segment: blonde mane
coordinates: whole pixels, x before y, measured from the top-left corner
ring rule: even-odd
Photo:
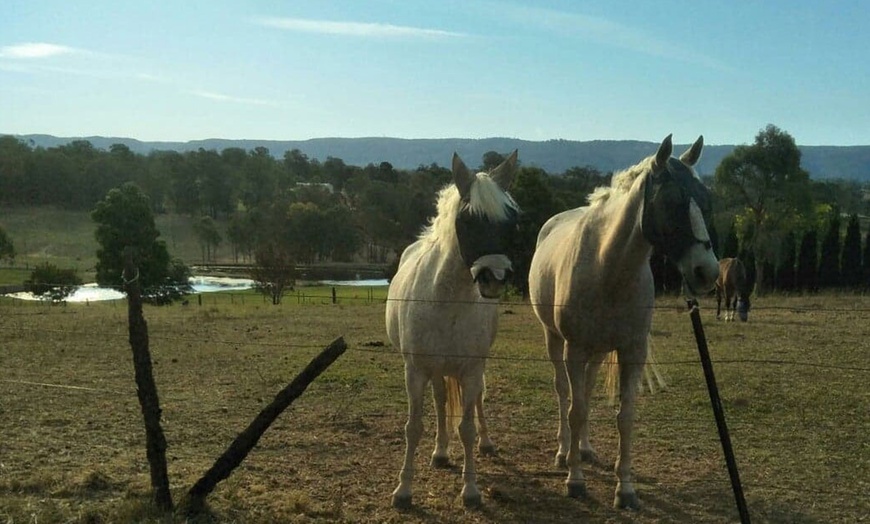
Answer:
[[[651,172],[655,161],[655,154],[633,166],[614,174],[610,186],[601,186],[596,188],[587,198],[588,203],[592,206],[599,205],[609,199],[611,195],[628,193],[636,181],[643,176]]]
[[[423,230],[418,238],[432,242],[438,242],[448,248],[457,244],[455,232],[455,222],[463,206],[456,184],[451,183],[440,190],[437,197],[436,210],[436,215]],[[519,207],[510,195],[506,192],[485,172],[476,173],[476,180],[470,188],[468,207],[472,213],[483,215],[493,221],[505,220],[508,216],[508,208],[518,211]]]

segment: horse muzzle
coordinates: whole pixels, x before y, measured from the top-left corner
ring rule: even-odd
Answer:
[[[477,259],[470,269],[473,280],[477,286],[478,291],[483,298],[492,299],[496,299],[500,298],[503,292],[505,283],[511,276],[513,272],[510,259],[504,255],[486,255]]]
[[[738,316],[742,322],[748,321],[748,317],[749,307],[746,301],[742,299],[737,299],[735,309]]]

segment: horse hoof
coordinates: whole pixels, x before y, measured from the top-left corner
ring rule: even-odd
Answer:
[[[496,454],[496,450],[494,445],[490,444],[486,445],[482,445],[478,447],[480,455],[490,456],[494,456]]]
[[[482,505],[481,495],[478,493],[474,495],[463,495],[463,503],[464,507],[471,509],[478,508]]]
[[[581,462],[584,462],[592,464],[597,464],[598,460],[597,456],[593,450],[589,449],[585,450],[580,450],[580,454]]]
[[[410,509],[412,506],[412,497],[410,494],[406,495],[402,495],[394,494],[392,498],[392,506],[397,509],[404,510]]]
[[[555,467],[563,469],[567,469],[567,460],[566,455],[562,454],[557,454],[555,458]]]
[[[444,469],[450,467],[450,461],[448,456],[433,455],[430,462],[430,466],[434,468]]]
[[[584,499],[587,495],[587,491],[586,487],[585,482],[579,481],[566,481],[567,489],[567,494],[569,498]]]
[[[616,493],[615,496],[613,506],[618,509],[635,510],[640,510],[640,503],[636,492],[631,492],[629,493]]]

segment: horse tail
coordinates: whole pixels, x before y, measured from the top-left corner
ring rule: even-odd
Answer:
[[[462,418],[462,410],[461,388],[458,378],[448,376],[443,378],[447,395],[445,413],[449,426],[454,432],[458,431],[459,426]]]
[[[666,386],[666,382],[658,369],[657,363],[652,350],[652,337],[650,333],[647,338],[646,348],[647,352],[646,361],[639,385],[641,392],[647,387],[651,394],[655,394],[658,390],[663,390]],[[615,405],[619,389],[619,374],[618,351],[611,351],[607,356],[603,364],[608,368],[605,377],[605,388],[609,404]]]

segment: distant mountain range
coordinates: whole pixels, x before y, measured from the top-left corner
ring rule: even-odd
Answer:
[[[507,138],[465,139],[333,138],[319,138],[297,141],[210,139],[184,142],[147,142],[129,138],[92,136],[88,137],[58,137],[47,135],[15,135],[33,146],[54,147],[76,140],[88,140],[95,148],[108,150],[112,144],[124,144],[133,152],[146,154],[153,150],[195,151],[199,149],[216,150],[234,147],[250,150],[256,147],[266,147],[275,158],[282,158],[285,152],[297,149],[312,159],[323,161],[330,157],[340,158],[348,165],[360,166],[388,162],[398,169],[413,169],[421,165],[436,163],[449,168],[453,152],[457,152],[471,166],[479,165],[485,152],[494,151],[506,154],[518,148],[521,165],[540,167],[551,174],[560,174],[572,167],[591,166],[605,173],[627,168],[656,151],[659,143],[627,140],[570,141],[566,140],[531,141]],[[870,146],[798,146],[802,153],[802,165],[815,180],[839,178],[870,183]],[[697,169],[701,175],[712,175],[721,160],[734,149],[735,145],[707,145]],[[675,155],[688,148],[689,144],[675,145]]]

